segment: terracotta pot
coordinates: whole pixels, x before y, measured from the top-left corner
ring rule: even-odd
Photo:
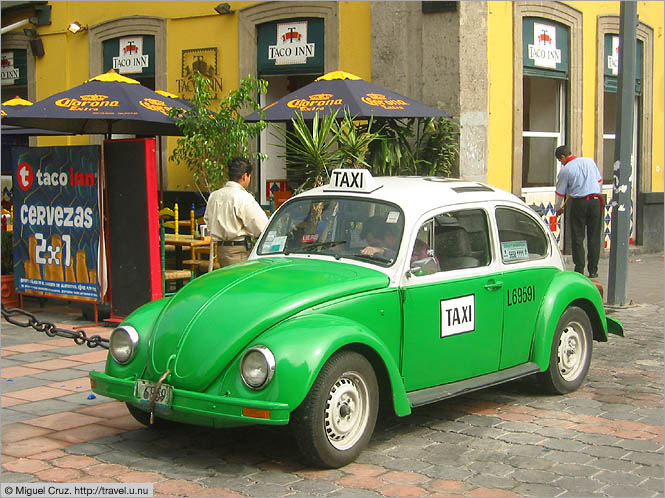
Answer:
[[[6,308],[11,308],[18,307],[18,295],[16,292],[14,285],[14,274],[1,274],[1,300]]]

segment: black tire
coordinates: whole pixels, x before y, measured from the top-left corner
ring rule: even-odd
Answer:
[[[589,368],[592,352],[592,328],[591,323],[585,311],[578,307],[572,306],[567,308],[561,316],[552,342],[549,365],[546,371],[539,374],[542,385],[547,392],[555,394],[565,394],[577,390],[586,376]]]
[[[369,361],[363,355],[350,351],[341,351],[332,356],[323,367],[306,398],[293,414],[292,420],[300,450],[307,460],[317,466],[329,468],[338,468],[353,462],[370,440],[376,421],[379,402],[378,386],[375,373]]]
[[[126,406],[129,412],[133,417],[137,421],[142,424],[150,428],[154,428],[159,429],[164,428],[172,423],[167,420],[155,416],[152,424],[150,424],[150,413],[139,408],[131,404],[126,402]]]

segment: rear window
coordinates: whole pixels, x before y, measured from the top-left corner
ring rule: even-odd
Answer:
[[[502,259],[504,263],[512,263],[543,258],[547,256],[549,252],[548,239],[541,225],[532,218],[518,210],[507,208],[497,208],[496,213],[497,227],[498,227]]]

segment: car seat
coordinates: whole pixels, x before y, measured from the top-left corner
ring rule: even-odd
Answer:
[[[472,252],[469,235],[463,227],[459,226],[451,226],[447,227],[442,227],[441,233],[437,233],[435,241],[435,252],[442,270],[444,271],[476,267],[480,266],[479,260],[471,256]]]

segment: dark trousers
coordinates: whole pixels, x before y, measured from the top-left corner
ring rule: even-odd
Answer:
[[[600,252],[600,237],[603,215],[601,202],[599,198],[573,198],[570,200],[571,206],[571,211],[569,219],[571,224],[572,244],[572,254],[575,272],[584,273],[585,261],[584,240],[586,234],[587,251],[588,261],[587,266],[589,274],[596,274],[598,270],[598,264]]]

